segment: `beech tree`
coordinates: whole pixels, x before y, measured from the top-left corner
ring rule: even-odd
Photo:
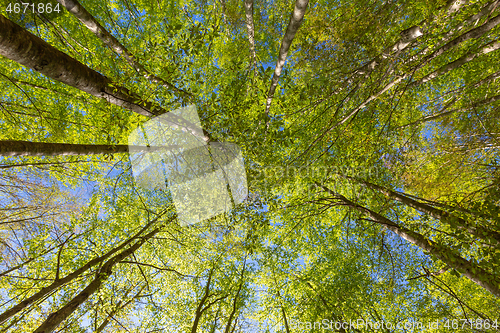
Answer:
[[[180,147],[175,145],[160,147],[134,146],[122,145],[95,145],[73,144],[65,144],[21,141],[0,141],[0,155],[7,156],[43,156],[66,155],[84,155],[101,154],[155,151],[162,150],[172,150]]]
[[[321,184],[317,184],[336,199],[340,200],[342,204],[360,211],[367,214],[377,223],[381,224],[396,234],[408,241],[420,247],[429,253],[435,256],[470,279],[496,296],[500,296],[499,282],[494,276],[477,266],[455,254],[450,250],[444,248],[419,234],[398,225],[384,217],[364,207],[357,205],[343,196],[332,191]]]
[[[120,1],[56,0],[60,13],[15,13],[15,2],[0,15],[0,256],[0,330],[8,332],[279,332],[318,331],[365,332],[369,323],[392,323],[383,331],[395,331],[407,322],[424,324],[414,331],[425,331],[432,322],[452,330],[458,322],[464,332],[498,329],[500,285],[499,93],[500,0],[378,1],[357,0],[279,1]],[[157,116],[169,112],[176,124],[205,142],[229,142],[242,148],[249,197],[227,212],[189,226],[181,226],[170,185],[166,190],[142,188],[135,180],[129,154],[180,148],[130,145],[129,135]],[[195,104],[204,133],[172,110]],[[171,185],[165,168],[165,184]],[[349,321],[360,325],[345,328]]]

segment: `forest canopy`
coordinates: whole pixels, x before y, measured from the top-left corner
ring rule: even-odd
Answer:
[[[0,328],[1,332],[376,332],[472,332],[500,330],[500,306],[500,0],[298,0],[294,1],[228,0],[114,0],[110,1],[72,0],[0,0]],[[194,171],[187,149],[177,156],[185,162],[181,179],[216,174],[241,157],[242,188],[227,180],[218,187],[205,184],[206,197],[230,200],[218,214],[200,214],[198,223],[185,223],[183,212],[203,203],[177,194],[172,172],[140,170],[159,186],[141,186],[132,161],[179,148],[178,142],[157,140],[158,131],[132,145],[130,138],[160,119],[171,119],[169,124],[208,151],[207,164]],[[235,149],[216,169],[215,147]],[[158,157],[158,165],[169,165]]]

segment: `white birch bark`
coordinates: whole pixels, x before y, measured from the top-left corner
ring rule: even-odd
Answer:
[[[431,240],[426,238],[422,235],[397,224],[383,216],[367,208],[352,202],[343,196],[334,192],[323,185],[316,183],[317,186],[321,188],[326,192],[332,195],[335,199],[339,200],[340,204],[354,209],[369,216],[372,221],[384,226],[395,234],[415,245],[444,262],[450,267],[455,269],[470,280],[496,296],[500,298],[500,284],[497,278],[477,265],[463,258],[449,249]]]
[[[469,53],[459,58],[452,62],[442,66],[433,72],[426,75],[420,79],[416,81],[411,82],[408,86],[408,88],[414,87],[427,82],[440,76],[448,72],[458,68],[480,56],[500,49],[500,42],[496,41],[492,41],[482,47],[478,50],[474,52]]]
[[[146,78],[152,81],[160,84],[185,95],[190,95],[190,94],[161,78],[151,74],[147,71],[141,63],[139,63],[132,53],[119,41],[100,24],[77,0],[56,0],[62,5],[103,42],[107,46],[113,50],[119,55],[124,57],[129,64],[138,72]]]
[[[268,115],[279,79],[286,60],[287,55],[296,33],[301,25],[309,0],[296,0],[295,7],[286,30],[285,34],[283,38],[278,56],[278,59],[276,64],[268,94],[267,93],[266,108],[265,112],[267,116]],[[266,126],[267,128],[269,124],[267,122]]]
[[[252,63],[254,70],[254,77],[258,76],[257,75],[257,65],[256,56],[255,41],[254,37],[255,33],[254,29],[253,12],[253,0],[245,0],[244,7],[245,5],[245,15],[248,38],[250,50],[251,63]]]

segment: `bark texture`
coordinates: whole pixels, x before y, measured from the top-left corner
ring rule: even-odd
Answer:
[[[349,207],[369,216],[372,221],[384,226],[397,235],[446,263],[449,267],[453,268],[475,283],[488,291],[497,297],[500,297],[500,283],[496,277],[487,272],[477,265],[463,258],[451,250],[431,240],[426,238],[422,235],[397,224],[383,216],[367,208],[354,203],[343,196],[334,192],[323,185],[317,183],[315,184],[336,199],[339,200],[340,204]]]
[[[191,95],[186,92],[161,78],[151,74],[146,70],[142,64],[138,62],[131,52],[110,33],[76,0],[56,0],[71,13],[93,33],[107,46],[126,59],[127,62],[138,72],[146,78],[154,82],[159,83],[167,87],[185,95]]]
[[[469,1],[467,0],[451,0],[447,2],[452,4],[448,7],[448,13],[450,14],[455,12],[459,10],[460,8],[461,7]]]
[[[0,15],[0,54],[10,59],[36,71],[46,76],[86,92],[94,96],[105,99],[114,104],[121,106],[148,117],[154,115],[148,108],[131,102],[132,99],[140,100],[139,96],[134,96],[128,89],[121,87],[115,92],[111,86],[111,80],[53,47],[43,40],[27,31],[2,15]]]
[[[255,45],[254,32],[253,9],[253,0],[245,0],[245,17],[249,43],[250,51],[251,62],[254,68],[254,76],[257,76],[257,67],[256,54]]]
[[[0,156],[50,156],[73,155],[83,155],[106,154],[137,152],[145,152],[176,149],[180,147],[176,145],[161,147],[156,146],[152,147],[142,146],[114,145],[102,145],[80,144],[52,143],[3,140],[5,141],[0,141]]]
[[[270,87],[266,103],[266,114],[268,114],[272,101],[279,79],[280,75],[285,63],[287,55],[296,33],[298,30],[301,24],[308,4],[308,0],[296,0],[295,7],[293,13],[288,25],[284,36],[281,45],[278,57]]]
[[[55,48],[40,38],[29,32],[0,14],[0,55],[38,72],[48,77],[88,93],[96,97],[104,99],[111,103],[148,117],[163,114],[168,111],[148,101],[144,101],[136,94],[123,87],[115,86],[109,78],[95,71]],[[190,122],[180,117],[171,114],[171,120],[194,135],[198,136],[199,130]],[[208,136],[202,136],[203,141],[209,141]]]
[[[50,293],[78,277],[92,267],[104,261],[130,244],[137,239],[152,225],[157,222],[160,216],[147,224],[138,232],[133,236],[116,247],[104,254],[91,260],[76,270],[62,278],[54,281],[49,285],[43,288],[31,296],[9,309],[0,314],[0,324],[16,314],[31,304],[43,298]]]

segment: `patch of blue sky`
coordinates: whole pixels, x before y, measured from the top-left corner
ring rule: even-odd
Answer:
[[[125,41],[133,36],[122,34],[122,29],[128,34],[133,23],[131,21],[137,18],[143,20],[137,23],[142,23],[147,18],[147,14],[144,9],[138,10],[134,7],[123,8],[126,10],[121,11],[119,7],[119,2],[115,0],[115,4],[111,6],[111,10],[115,16],[113,22],[118,24],[111,24],[107,18],[105,20],[101,20],[107,30],[120,40]]]
[[[205,22],[204,16],[200,14],[195,14],[191,16],[191,19],[196,23],[201,23]]]

